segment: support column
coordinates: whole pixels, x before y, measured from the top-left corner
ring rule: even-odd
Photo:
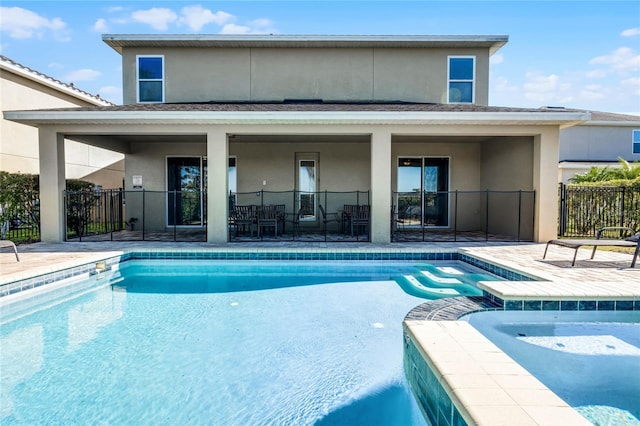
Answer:
[[[391,132],[384,130],[380,130],[374,132],[371,136],[371,243],[390,243],[391,234],[390,229],[391,187]]]
[[[534,179],[533,186],[536,193],[535,214],[534,239],[537,242],[544,242],[557,237],[558,209],[558,174],[557,170],[558,166],[559,146],[559,128],[556,127],[552,128],[546,128],[541,134],[534,137]]]
[[[66,187],[65,176],[65,162],[64,135],[56,133],[55,130],[42,126],[39,130],[39,162],[40,210],[40,224],[41,242],[62,242],[65,238],[65,231],[64,220],[65,216],[63,191]]]
[[[229,215],[228,180],[228,142],[226,133],[218,129],[213,129],[207,133],[207,154],[208,174],[207,189],[208,187],[207,202],[207,242],[212,243],[228,243],[228,219]]]

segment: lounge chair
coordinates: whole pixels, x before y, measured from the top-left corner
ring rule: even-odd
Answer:
[[[590,259],[593,259],[597,248],[605,246],[612,247],[635,247],[635,250],[630,267],[634,269],[640,250],[640,233],[636,233],[634,229],[627,227],[607,227],[599,229],[595,239],[554,239],[547,242],[543,258],[545,259],[549,245],[556,245],[571,248],[575,250],[571,267],[575,265],[578,249],[584,246],[592,246],[593,248]],[[614,230],[630,232],[630,236],[624,239],[605,239],[601,238],[605,232]]]
[[[7,247],[12,248],[15,254],[16,258],[16,259],[18,262],[20,261],[17,249],[15,245],[12,241],[6,240],[0,240],[0,248]]]

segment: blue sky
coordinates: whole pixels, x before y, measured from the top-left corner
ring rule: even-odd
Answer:
[[[117,103],[122,102],[120,56],[101,41],[101,34],[217,33],[252,34],[444,35],[450,34],[509,35],[509,43],[493,56],[491,65],[490,104],[498,106],[535,107],[547,105],[613,112],[640,114],[640,2],[635,1],[343,1],[94,1],[22,1],[0,0],[0,52],[12,60]]]

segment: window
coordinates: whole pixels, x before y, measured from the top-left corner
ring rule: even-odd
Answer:
[[[635,154],[640,154],[640,130],[633,130],[632,141],[632,153]]]
[[[229,206],[230,212],[237,203],[237,157],[233,156],[228,158],[228,182],[229,202]]]
[[[163,63],[165,59],[161,56],[137,56],[137,86],[138,102],[143,103],[147,103],[164,102],[164,68]]]
[[[474,98],[475,61],[475,57],[449,57],[448,68],[448,103],[474,103]]]
[[[299,198],[299,203],[302,213],[301,220],[314,220],[316,207],[315,208],[316,185],[316,165],[314,160],[299,160],[298,180]]]

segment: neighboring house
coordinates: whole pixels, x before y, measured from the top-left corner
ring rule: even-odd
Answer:
[[[228,242],[229,192],[260,195],[260,191],[367,191],[371,212],[371,242],[389,243],[391,214],[397,192],[412,191],[419,197],[427,197],[423,191],[536,191],[528,233],[535,242],[555,238],[557,225],[557,161],[560,129],[590,119],[587,112],[510,108],[488,106],[489,58],[509,40],[504,36],[284,36],[166,35],[104,35],[102,40],[122,56],[124,106],[44,109],[36,111],[5,111],[5,119],[38,127],[41,155],[51,166],[41,171],[42,203],[50,207],[42,218],[42,241],[64,240],[63,180],[59,179],[64,165],[63,138],[122,152],[126,155],[125,190],[145,192],[145,212],[127,192],[127,216],[145,215],[145,229],[176,226],[206,227],[207,242]],[[445,229],[481,221],[487,207],[482,196],[458,208],[455,219],[449,209],[453,196],[438,205],[436,226]],[[208,207],[187,220],[173,216],[168,191],[202,188],[208,196],[199,203]],[[316,194],[298,201],[305,206],[307,224],[320,224],[323,199]],[[494,205],[492,218],[503,225],[519,224],[517,205]],[[323,205],[327,211],[336,211],[340,200]],[[418,202],[426,208],[429,199]]]
[[[0,54],[0,111],[93,106],[114,106],[110,102],[24,66]],[[84,144],[66,140],[65,145],[66,160],[65,169],[67,179],[80,179],[92,182],[106,188],[121,188],[124,175],[124,158],[123,154]],[[40,170],[38,139],[38,129],[3,119],[0,122],[0,170],[13,173],[21,173],[38,174]]]
[[[590,113],[591,119],[578,125],[561,130],[560,135],[559,164],[559,182],[566,183],[576,174],[585,173],[593,167],[602,167],[606,166],[619,167],[619,159],[621,158],[629,162],[640,161],[640,116],[629,115],[592,111],[583,111]]]

